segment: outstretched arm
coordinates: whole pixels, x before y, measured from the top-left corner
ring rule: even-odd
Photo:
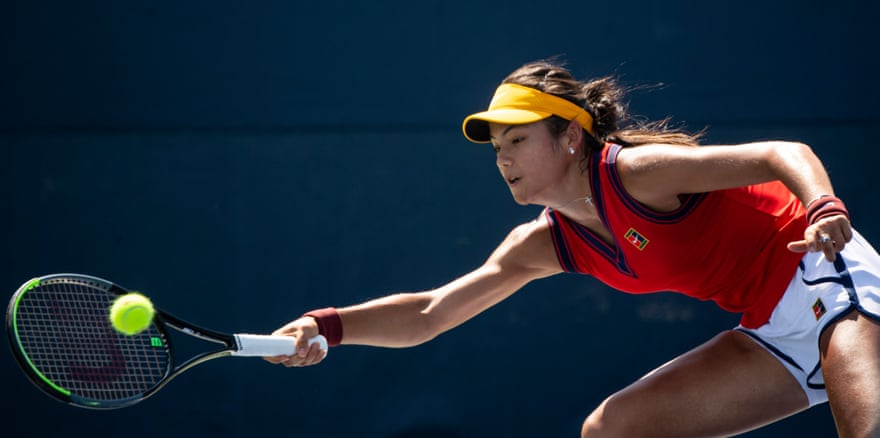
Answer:
[[[421,344],[457,326],[508,297],[532,280],[561,272],[544,218],[520,226],[513,230],[481,267],[449,283],[430,291],[394,294],[337,310],[342,326],[341,343],[390,347],[406,347]],[[274,334],[290,335],[298,338],[297,355],[266,358],[269,362],[293,366],[311,365],[323,359],[323,353],[316,347],[309,348],[305,341],[319,333],[318,324],[313,317],[301,317],[276,330]]]

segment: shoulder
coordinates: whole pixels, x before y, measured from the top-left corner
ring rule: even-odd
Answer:
[[[701,146],[692,146],[661,144],[647,144],[643,145],[620,148],[617,152],[615,162],[619,171],[630,175],[647,173],[684,160],[692,159],[705,149]]]
[[[663,144],[647,144],[621,148],[616,156],[615,167],[617,175],[624,189],[634,200],[647,207],[656,211],[671,211],[680,207],[680,194],[689,192],[691,174],[689,165],[699,154],[701,147]]]
[[[490,257],[490,262],[494,262],[500,268],[506,270],[529,271],[537,277],[551,275],[562,272],[556,254],[555,248],[552,241],[550,227],[546,214],[542,213],[539,217],[531,221],[517,226],[510,231],[505,239],[496,249]]]

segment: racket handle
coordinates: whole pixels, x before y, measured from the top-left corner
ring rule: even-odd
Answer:
[[[294,355],[296,348],[296,338],[289,336],[273,335],[235,334],[234,337],[239,348],[231,354],[234,356],[246,356],[250,357],[255,356],[266,357],[286,355]],[[326,338],[320,334],[308,340],[310,345],[317,343],[324,352],[328,352],[328,346]]]

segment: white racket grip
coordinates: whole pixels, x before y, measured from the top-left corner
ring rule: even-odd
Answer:
[[[242,356],[251,357],[255,356],[268,357],[285,355],[289,356],[295,354],[296,338],[289,336],[273,335],[235,334],[234,336],[239,349],[231,353],[234,356]],[[328,352],[328,346],[326,338],[320,334],[308,340],[310,346],[317,343],[324,352]]]

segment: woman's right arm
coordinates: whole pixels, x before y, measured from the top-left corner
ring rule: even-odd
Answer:
[[[355,344],[399,348],[421,344],[459,325],[508,297],[532,280],[549,276],[561,272],[546,222],[543,217],[515,228],[482,265],[473,271],[436,289],[422,292],[394,294],[337,310],[342,323],[342,344]],[[305,340],[318,334],[318,327],[314,318],[306,316],[290,322],[273,333],[294,336],[298,339],[297,356],[266,358],[271,362],[293,366],[312,365],[324,358],[317,347],[308,348]]]

